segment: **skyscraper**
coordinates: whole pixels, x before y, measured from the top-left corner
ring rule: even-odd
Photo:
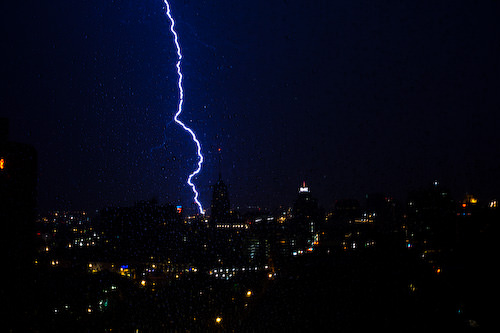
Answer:
[[[299,188],[299,192],[296,200],[293,206],[293,216],[290,227],[293,236],[296,240],[296,243],[301,247],[306,245],[308,240],[310,240],[320,220],[320,214],[318,204],[315,198],[312,197],[309,188],[304,181]]]
[[[230,218],[230,203],[228,194],[227,187],[223,181],[220,172],[218,182],[213,186],[213,192],[211,206],[211,214],[210,218],[211,226],[215,226],[220,223],[226,223]]]
[[[37,159],[37,155],[33,146],[9,141],[8,134],[8,120],[0,117],[0,222],[2,226],[2,252],[3,257],[2,263],[9,275],[13,277],[8,284],[4,284],[0,293],[3,301],[7,304],[5,316],[7,320],[6,328],[20,327],[25,319],[24,315],[30,303],[30,292],[29,287],[33,264],[35,249],[34,231],[36,214]]]

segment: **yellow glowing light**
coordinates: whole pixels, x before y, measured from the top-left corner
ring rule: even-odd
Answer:
[[[471,204],[477,204],[477,199],[475,198],[471,198],[470,201]]]
[[[221,323],[222,319],[219,315],[218,318],[217,316],[215,320],[217,324]]]
[[[2,157],[0,160],[0,170],[3,170],[5,167],[5,161]]]
[[[252,295],[252,291],[250,290],[248,290],[246,294],[247,297],[251,297]]]

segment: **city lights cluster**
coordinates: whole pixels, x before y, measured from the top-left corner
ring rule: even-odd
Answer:
[[[214,277],[218,279],[225,279],[227,280],[234,277],[237,273],[264,271],[270,269],[268,265],[262,266],[257,266],[237,267],[215,268],[209,271],[209,275]],[[267,277],[271,278],[276,275],[274,272],[270,272],[270,276]]]

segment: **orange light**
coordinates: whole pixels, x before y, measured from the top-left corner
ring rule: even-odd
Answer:
[[[462,206],[464,208],[468,205],[465,203],[463,203]]]
[[[0,170],[3,170],[5,167],[5,161],[2,157],[0,160]]]

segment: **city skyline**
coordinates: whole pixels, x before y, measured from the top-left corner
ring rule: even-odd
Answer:
[[[322,213],[305,182],[298,188],[293,208],[273,213],[255,209],[242,214],[231,212],[224,203],[227,192],[220,178],[211,205],[220,207],[216,217],[186,216],[174,205],[162,205],[154,201],[144,201],[129,207],[109,207],[92,216],[83,211],[55,211],[39,216],[34,224],[34,258],[30,270],[35,278],[34,289],[27,283],[33,276],[27,273],[17,282],[20,290],[36,301],[31,307],[22,306],[31,314],[26,321],[8,321],[8,327],[30,327],[52,329],[90,328],[176,330],[263,330],[280,328],[307,330],[324,328],[331,325],[341,332],[350,332],[354,329],[383,328],[387,331],[445,329],[468,330],[480,328],[487,331],[494,323],[494,310],[487,301],[495,281],[489,269],[481,269],[491,264],[488,254],[493,252],[498,216],[498,200],[482,206],[472,194],[457,203],[435,182],[427,189],[413,194],[408,204],[401,207],[390,198],[378,195],[368,197],[365,206],[351,199],[337,202],[334,212]]]
[[[275,212],[249,206],[241,211],[231,210],[229,193],[221,175],[213,189],[210,215],[192,215],[181,206],[166,205],[154,200],[140,201],[131,206],[109,206],[95,212],[60,210],[36,213],[37,153],[33,146],[7,140],[7,118],[0,118],[0,214],[5,238],[4,265],[15,280],[0,291],[8,306],[6,328],[26,330],[66,330],[78,327],[92,330],[132,328],[136,330],[265,330],[275,327],[309,330],[333,326],[340,331],[374,328],[424,330],[428,327],[457,330],[487,329],[493,325],[494,315],[489,298],[495,283],[489,269],[498,227],[498,200],[483,202],[470,193],[458,201],[436,180],[423,189],[409,193],[408,201],[402,204],[381,193],[367,195],[363,203],[354,199],[338,200],[333,210],[326,211],[319,206],[308,184],[304,180],[296,190],[294,205]]]

